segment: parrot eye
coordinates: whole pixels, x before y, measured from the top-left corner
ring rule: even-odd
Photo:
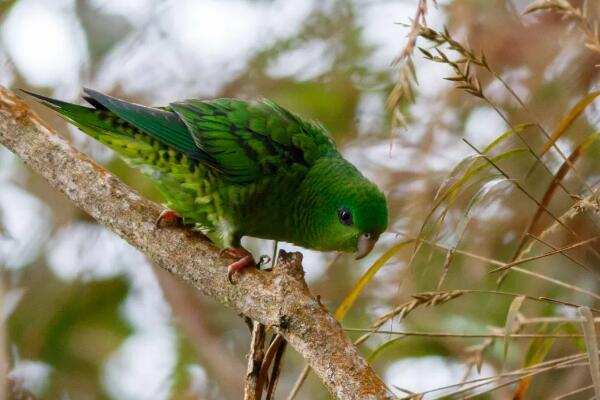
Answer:
[[[340,222],[344,225],[352,225],[353,221],[351,212],[348,209],[342,208],[338,210],[338,215]]]

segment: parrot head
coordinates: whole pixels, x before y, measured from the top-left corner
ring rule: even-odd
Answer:
[[[319,161],[313,166],[298,191],[298,198],[304,211],[301,223],[308,227],[303,235],[307,242],[298,244],[321,251],[342,251],[355,253],[357,259],[363,258],[370,253],[381,234],[387,229],[388,215],[386,199],[382,192],[371,182],[367,179],[351,164],[341,158],[332,158]]]

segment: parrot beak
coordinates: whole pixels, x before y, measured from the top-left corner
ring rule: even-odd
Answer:
[[[369,254],[373,248],[377,240],[374,236],[368,233],[364,233],[359,237],[358,244],[358,250],[355,259],[358,260],[363,258]]]

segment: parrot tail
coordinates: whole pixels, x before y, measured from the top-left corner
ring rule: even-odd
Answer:
[[[164,152],[174,152],[169,148],[139,129],[120,118],[90,96],[83,97],[92,107],[88,107],[66,102],[27,91],[21,90],[34,98],[41,103],[55,111],[62,117],[76,126],[82,131],[113,150],[130,163],[138,167],[142,165],[152,166],[158,162]]]

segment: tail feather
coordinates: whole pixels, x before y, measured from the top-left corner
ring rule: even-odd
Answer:
[[[89,96],[84,97],[91,106],[84,106],[70,103],[27,91],[23,91],[54,111],[85,133],[113,150],[132,166],[138,168],[152,180],[168,201],[169,207],[178,210],[184,218],[194,221],[207,220],[206,214],[211,210],[198,201],[201,193],[201,182],[206,167],[196,158],[158,139],[156,133],[152,135],[122,118],[108,107],[116,107],[116,101],[96,94],[94,99],[92,90],[87,92]],[[137,110],[123,106],[121,112],[130,111],[129,116],[138,116],[130,110]],[[102,105],[103,100],[108,106]]]
[[[36,93],[23,89],[18,89],[22,92],[37,99],[40,103],[45,105],[54,110],[64,115],[70,112],[81,112],[84,110],[88,112],[92,112],[95,110],[92,108],[86,107],[71,103],[66,102]]]
[[[153,139],[117,116],[93,99],[87,101],[95,108],[74,104],[24,90],[21,91],[33,97],[41,103],[57,112],[62,117],[76,126],[82,131],[118,153],[126,159],[135,163],[142,162],[140,158],[146,159],[157,151],[153,146]]]

